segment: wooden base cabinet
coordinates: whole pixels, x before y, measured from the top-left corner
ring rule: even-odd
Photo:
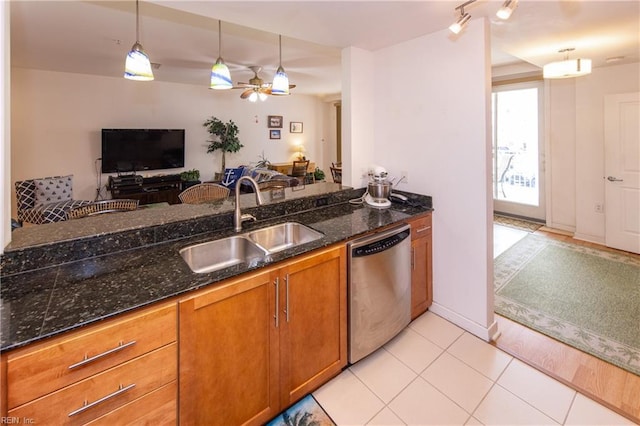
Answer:
[[[339,373],[346,364],[346,271],[345,248],[339,247],[305,256],[279,266],[235,279],[209,290],[205,290],[179,302],[180,326],[180,380],[179,405],[181,425],[221,425],[262,424],[275,416],[283,409]]]
[[[411,318],[414,319],[424,313],[432,303],[433,299],[432,286],[432,215],[430,213],[426,215],[409,222],[411,224],[412,248],[412,309]]]
[[[37,424],[73,425],[96,424],[113,424],[115,418],[119,424],[130,424],[147,419],[153,420],[153,424],[175,424],[177,417],[176,405],[177,363],[177,314],[175,302],[156,308],[149,308],[73,332],[3,354],[3,367],[6,371],[6,404],[8,416]]]

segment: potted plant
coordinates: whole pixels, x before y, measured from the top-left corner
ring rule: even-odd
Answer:
[[[200,183],[200,174],[199,170],[195,169],[190,170],[181,172],[180,176],[183,183],[181,188],[185,189],[196,184]]]
[[[207,153],[212,153],[220,149],[222,152],[220,177],[223,176],[226,166],[225,154],[228,152],[238,152],[243,146],[240,142],[238,136],[239,130],[236,124],[230,119],[226,124],[216,117],[211,117],[207,119],[203,125],[211,135],[207,149]]]
[[[317,166],[314,172],[314,177],[316,181],[321,181],[325,179],[325,174],[323,170],[322,170],[318,167]]]

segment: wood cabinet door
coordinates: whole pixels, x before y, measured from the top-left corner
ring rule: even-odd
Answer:
[[[281,383],[281,403],[283,407],[290,405],[340,372],[347,363],[347,351],[346,254],[344,246],[334,249],[326,250],[292,262],[278,271],[281,283],[280,310],[280,361]]]
[[[411,261],[412,269],[412,290],[411,294],[412,304],[412,309],[411,316],[412,320],[416,318],[426,311],[433,301],[432,290],[432,232],[431,225],[432,221],[431,214],[429,214],[411,222],[412,231],[412,257]]]
[[[278,386],[278,332],[275,326],[276,285],[270,279],[270,270],[244,278],[234,280],[180,302],[179,349],[180,359],[179,374],[180,382],[179,389],[180,425],[235,425],[264,423],[279,413]]]

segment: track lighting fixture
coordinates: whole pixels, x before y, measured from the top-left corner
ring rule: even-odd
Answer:
[[[477,0],[470,0],[456,7],[454,10],[460,10],[460,17],[448,28],[455,34],[459,34],[464,28],[468,22],[471,18],[470,14],[464,12],[464,8],[468,5],[475,2]]]
[[[459,10],[460,14],[459,18],[449,27],[450,31],[455,34],[459,34],[465,27],[468,23],[471,18],[470,14],[465,12],[464,8],[469,5],[473,3],[478,0],[470,0],[456,7],[454,10]],[[509,18],[517,6],[519,0],[505,0],[501,8],[497,11],[496,15],[500,18],[504,20],[509,19]]]
[[[576,50],[573,48],[566,48],[559,50],[559,53],[565,53],[565,60],[554,62],[547,64],[543,67],[543,77],[546,79],[550,79],[571,78],[586,75],[591,73],[592,63],[590,59],[568,59],[569,52]]]
[[[218,39],[219,43],[218,48],[218,57],[212,68],[210,76],[210,89],[221,90],[231,89],[233,86],[229,70],[221,56],[221,40],[222,36],[221,27],[221,21],[218,19],[218,31],[219,35]]]
[[[149,58],[145,52],[139,40],[139,7],[138,0],[136,0],[136,41],[132,47],[131,51],[127,55],[124,76],[127,79],[139,81],[149,81],[154,80],[151,64]]]
[[[505,20],[509,19],[511,15],[517,6],[518,4],[518,0],[505,0],[501,8],[497,11],[496,16],[501,19]]]
[[[271,89],[271,95],[289,95],[289,82],[288,77],[284,70],[282,66],[282,62],[281,35],[279,35],[279,66],[274,77]]]

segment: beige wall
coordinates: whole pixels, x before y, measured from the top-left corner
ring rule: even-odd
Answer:
[[[604,226],[606,212],[595,212],[595,204],[604,204],[604,96],[610,94],[640,91],[640,63],[595,68],[590,75],[574,79],[556,80],[548,80],[545,85],[548,102],[548,143],[547,166],[550,171],[551,179],[548,189],[548,198],[549,204],[547,222],[550,226],[574,232],[577,238],[604,244],[605,231]]]
[[[3,250],[10,240],[10,222],[11,212],[10,201],[11,193],[7,184],[4,184],[10,180],[11,167],[10,164],[10,130],[11,130],[9,101],[10,97],[10,62],[7,55],[5,53],[0,60],[0,106],[2,121],[2,129],[0,132],[0,163],[2,167],[0,175],[0,202],[2,206],[0,212],[0,252],[3,252]],[[2,31],[0,31],[0,44],[3,52],[10,52],[10,35],[9,2],[0,2],[0,22],[2,22]]]
[[[20,179],[69,174],[74,174],[74,199],[94,199],[98,185],[94,162],[100,157],[100,129],[105,128],[186,128],[186,150],[185,169],[195,168],[201,170],[201,179],[208,180],[220,169],[220,153],[206,154],[208,134],[202,124],[208,117],[214,115],[223,120],[234,119],[240,130],[239,137],[244,146],[239,153],[227,154],[227,166],[235,166],[258,161],[262,151],[271,162],[289,162],[295,157],[295,144],[300,142],[304,144],[308,158],[324,166],[324,152],[321,141],[335,139],[330,128],[322,125],[329,111],[326,105],[314,96],[294,95],[284,98],[271,97],[265,102],[250,103],[239,98],[240,91],[215,92],[205,87],[155,81],[147,83],[129,81],[125,79],[25,69],[13,69],[12,82],[12,163],[11,183]],[[281,140],[270,140],[267,125],[267,115],[283,115],[284,123]],[[289,133],[289,121],[299,121],[304,123],[302,135]],[[150,171],[149,174],[176,173],[182,169],[158,171]],[[107,180],[106,175],[101,177],[103,187]]]
[[[399,185],[399,189],[432,195],[434,204],[433,226],[434,304],[432,310],[485,340],[491,338],[496,330],[493,313],[492,262],[492,204],[490,187],[490,89],[489,26],[484,20],[473,20],[462,35],[455,40],[447,29],[374,52],[351,49],[343,54],[343,98],[345,109],[345,144],[351,148],[350,164],[355,167],[351,182],[359,182],[358,168],[365,168],[372,162],[383,166],[397,179],[401,171],[409,172],[408,182]],[[344,79],[357,75],[348,84]],[[371,215],[385,213],[372,210]]]

